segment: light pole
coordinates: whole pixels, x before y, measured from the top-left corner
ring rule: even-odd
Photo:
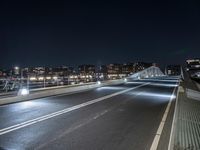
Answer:
[[[86,76],[85,65],[84,66],[84,72],[85,78],[85,82],[88,82],[86,80]]]
[[[46,76],[44,74],[44,89],[46,86],[46,79],[45,81]]]
[[[30,79],[29,74],[27,74],[27,89],[29,89],[29,81]]]
[[[23,70],[22,67],[20,72],[21,76],[21,89],[23,85]]]
[[[23,68],[20,69],[19,67],[15,67],[15,72],[17,73],[14,73],[19,75],[20,73],[20,88],[18,92],[18,95],[24,96],[29,94],[29,82],[28,84],[29,80],[28,82],[29,78],[28,76],[27,79],[27,87],[25,87],[27,88],[23,87],[23,80],[22,82],[23,78]]]
[[[22,88],[22,69],[20,72],[20,68],[17,66],[15,66],[14,69],[14,75],[18,78],[20,75],[20,88]]]

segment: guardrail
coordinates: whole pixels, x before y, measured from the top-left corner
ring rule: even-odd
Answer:
[[[200,91],[200,84],[196,82],[197,83],[195,83],[199,91]]]
[[[97,82],[90,82],[88,83],[77,84],[71,85],[65,85],[59,86],[45,87],[33,89],[29,89],[30,94],[31,93],[35,92],[48,90],[53,89],[58,89],[65,88],[74,87],[88,85],[94,84]],[[3,98],[8,97],[12,97],[17,96],[18,92],[19,91],[9,91],[11,92],[6,92],[0,93],[0,99]],[[111,81],[113,80],[110,80],[106,81],[102,81],[104,82],[102,83]]]
[[[1,105],[18,102],[30,100],[51,96],[63,94],[67,94],[77,92],[88,90],[94,88],[96,88],[102,86],[110,85],[119,84],[124,82],[125,81],[121,79],[119,80],[112,80],[103,82],[100,84],[96,83],[96,82],[84,84],[78,86],[72,85],[68,86],[54,87],[38,89],[30,90],[33,92],[27,95],[20,95],[12,97],[8,97],[0,99],[0,105]]]

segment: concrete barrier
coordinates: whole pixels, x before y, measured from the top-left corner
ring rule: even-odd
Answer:
[[[83,91],[99,87],[103,86],[110,85],[120,84],[124,82],[124,80],[112,80],[110,81],[106,81],[101,83],[100,85],[95,82],[95,83],[84,84],[79,86],[68,86],[58,87],[48,88],[33,90],[31,90],[35,92],[33,93],[28,94],[30,95],[20,96],[8,97],[0,99],[0,105],[8,104],[13,103],[24,101],[36,99],[45,97],[57,95],[64,94],[69,94],[71,93]]]
[[[97,83],[95,82],[88,82],[90,83],[79,84],[69,85],[57,86],[49,87],[45,87],[33,89],[29,89],[29,92],[32,93],[40,91],[40,92],[43,91],[44,91],[52,89],[58,89],[65,88],[74,87],[93,84]],[[17,96],[18,92],[19,91],[11,91],[13,92],[8,92],[0,93],[0,99],[2,99],[8,97],[13,97]]]
[[[197,83],[195,83],[199,91],[200,91],[200,84],[196,82]]]
[[[198,91],[197,91],[190,89],[186,89],[186,93],[188,98],[200,101],[200,92]]]

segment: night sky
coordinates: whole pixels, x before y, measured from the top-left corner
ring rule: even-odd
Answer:
[[[94,0],[88,1],[55,1],[49,0],[45,1],[29,0],[24,1],[10,0],[0,1],[0,50],[1,54],[0,63],[0,68],[4,68],[11,67],[16,65],[25,67],[32,66],[55,66],[66,65],[75,66],[79,64],[94,64],[121,63],[131,61],[139,61],[156,62],[161,65],[174,64],[183,64],[186,58],[200,57],[200,1],[185,0],[160,1],[141,0],[126,2],[128,1],[98,1]]]

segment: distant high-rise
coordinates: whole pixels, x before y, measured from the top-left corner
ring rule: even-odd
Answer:
[[[95,73],[95,65],[80,65],[79,67],[78,65],[78,70],[80,74],[83,74],[86,75],[84,74],[89,75],[94,75]]]
[[[190,70],[199,70],[200,68],[200,59],[198,58],[194,59],[190,59],[186,60],[187,65],[187,69]]]

